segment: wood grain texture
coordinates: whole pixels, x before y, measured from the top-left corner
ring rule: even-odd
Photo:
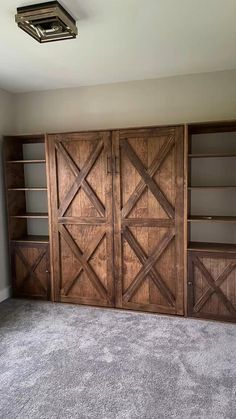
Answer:
[[[183,165],[184,158],[183,137],[183,127],[169,127],[165,128],[138,129],[115,131],[113,135],[113,152],[116,163],[116,173],[113,172],[114,233],[114,269],[116,288],[116,306],[140,310],[183,315],[183,287],[184,275],[183,244],[184,232],[183,228],[184,208]]]
[[[13,296],[18,297],[23,297],[38,298],[48,300],[50,299],[50,283],[49,260],[49,248],[48,244],[42,243],[16,243],[11,244],[12,273],[13,291]]]
[[[222,320],[236,321],[236,253],[232,254],[221,251],[222,252],[206,251],[189,251],[188,254],[188,276],[188,315],[193,317],[212,318]]]
[[[19,297],[25,297],[45,299],[50,299],[50,288],[49,245],[49,237],[38,236],[29,236],[27,229],[27,219],[47,218],[48,214],[39,212],[29,213],[26,209],[26,192],[35,189],[25,187],[25,183],[24,164],[35,162],[40,163],[46,160],[24,160],[23,149],[25,144],[36,144],[45,142],[45,136],[43,135],[8,136],[4,137],[4,151],[5,177],[7,204],[9,240],[9,245],[11,260],[12,283],[13,295]],[[36,190],[41,190],[41,188],[36,188]]]
[[[50,229],[52,240],[54,291],[55,301],[64,301],[81,303],[108,306],[114,306],[113,255],[113,223],[112,200],[112,173],[107,172],[107,162],[111,157],[111,134],[107,132],[98,132],[96,133],[81,133],[48,135],[47,142],[49,169],[51,212],[51,219],[52,225]]]

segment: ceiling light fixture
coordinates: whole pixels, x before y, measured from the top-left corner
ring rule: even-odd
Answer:
[[[42,43],[55,41],[76,38],[78,32],[75,19],[64,9],[58,1],[51,1],[49,2],[17,8],[17,13],[15,17],[17,23],[19,27],[39,42]]]

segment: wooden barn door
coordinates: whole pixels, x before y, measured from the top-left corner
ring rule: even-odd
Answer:
[[[117,131],[113,133],[113,153],[115,157],[114,172],[114,245],[116,288],[116,303],[118,307],[164,313],[183,314],[183,259],[184,255],[183,240],[183,127],[174,127],[172,128],[138,129],[123,131]]]
[[[113,231],[112,208],[112,183],[111,134],[107,132],[95,132],[53,135],[49,135],[47,139],[47,151],[49,159],[50,196],[51,204],[51,220],[52,264],[55,301],[74,302],[91,305],[108,306],[114,306],[113,273]]]

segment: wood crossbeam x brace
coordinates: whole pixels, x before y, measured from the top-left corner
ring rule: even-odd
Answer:
[[[152,280],[156,286],[160,291],[162,295],[168,302],[172,307],[175,307],[175,298],[174,296],[165,283],[160,274],[154,266],[152,266],[149,272],[149,275]],[[136,240],[133,235],[128,228],[124,228],[123,235],[125,239],[128,243],[136,255],[141,263],[144,264],[148,259],[148,257],[142,248]]]
[[[94,287],[102,298],[108,301],[108,294],[106,289],[88,262],[89,256],[87,255],[91,252],[87,250],[87,253],[83,254],[77,245],[68,231],[64,226],[64,225],[59,224],[58,229],[61,235],[66,242],[73,253],[79,261],[83,270],[85,271],[89,279],[93,285]],[[67,288],[68,290],[68,285],[71,285],[69,284],[68,283]]]
[[[133,149],[126,138],[121,141],[121,146],[131,162],[142,178],[132,194],[124,206],[122,210],[122,218],[127,217],[130,212],[135,204],[139,199],[147,186],[150,189],[156,199],[160,204],[169,217],[173,219],[175,216],[175,211],[173,207],[166,197],[161,189],[153,179],[153,177],[157,171],[161,166],[172,149],[175,143],[174,137],[169,135],[168,139],[156,156],[148,169],[146,169],[141,161]]]
[[[162,279],[154,267],[155,264],[165,250],[169,245],[175,235],[174,229],[167,233],[149,257],[146,256],[146,255],[132,235],[126,228],[123,234],[125,238],[143,265],[138,273],[123,295],[124,302],[128,302],[138,289],[146,277],[150,275],[155,284],[171,305],[173,306],[175,301],[173,295],[164,283]]]
[[[22,288],[27,281],[27,280],[32,279],[39,283],[43,291],[45,292],[47,291],[44,285],[41,281],[41,280],[36,273],[36,269],[46,254],[47,250],[43,249],[38,256],[32,266],[29,263],[22,252],[18,247],[15,247],[15,252],[18,256],[27,269],[27,272],[25,276],[21,281],[18,288]]]
[[[102,241],[105,235],[105,231],[103,231],[99,234],[95,235],[94,239],[90,241],[89,241],[88,245],[83,254],[86,261],[88,263],[91,258]],[[81,276],[81,274],[84,270],[82,266],[80,265],[79,269],[74,278],[70,278],[65,284],[62,290],[62,295],[63,293],[66,297],[69,293],[69,292],[75,283],[78,281]]]
[[[100,215],[100,216],[105,217],[105,209],[103,205],[98,197],[92,188],[88,183],[86,179],[93,166],[100,154],[102,150],[104,145],[101,139],[94,148],[93,151],[86,161],[81,169],[77,166],[61,142],[56,142],[55,146],[58,152],[62,155],[69,166],[71,170],[75,177],[75,181],[67,193],[60,206],[58,210],[58,217],[63,217],[66,211],[78,192],[81,187],[85,193],[96,209]]]
[[[199,269],[202,274],[207,282],[209,286],[197,302],[194,307],[194,312],[199,312],[210,298],[212,294],[216,293],[230,313],[236,316],[236,310],[233,305],[223,292],[220,287],[225,280],[227,279],[230,274],[236,267],[236,262],[232,261],[224,270],[215,281],[211,274],[199,258],[195,257],[193,262],[195,266]]]

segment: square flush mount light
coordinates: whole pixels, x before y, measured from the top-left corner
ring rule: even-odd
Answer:
[[[42,43],[55,41],[76,38],[78,32],[75,19],[62,7],[58,1],[50,1],[52,2],[43,3],[17,8],[17,13],[15,17],[18,26],[39,42]]]

